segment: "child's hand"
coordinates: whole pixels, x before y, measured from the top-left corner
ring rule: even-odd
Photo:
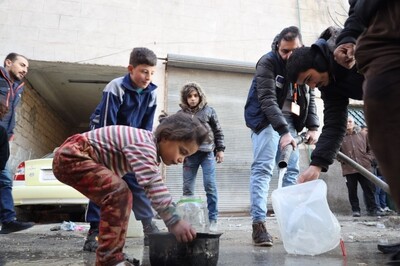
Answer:
[[[174,234],[178,242],[190,242],[195,239],[196,235],[196,232],[194,228],[187,222],[183,220],[180,220],[180,221],[169,227],[169,231]]]

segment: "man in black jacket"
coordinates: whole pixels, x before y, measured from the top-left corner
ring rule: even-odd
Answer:
[[[363,83],[365,116],[369,130],[369,141],[383,174],[388,182],[392,197],[395,201],[398,208],[400,207],[400,180],[399,176],[400,170],[399,158],[400,142],[400,130],[399,126],[400,120],[399,104],[400,94],[400,33],[399,29],[400,19],[400,1],[388,0],[350,0],[349,16],[345,23],[344,29],[337,39],[338,48],[334,51],[336,60],[345,67],[350,68],[356,64],[358,69],[365,75],[365,83]],[[400,242],[386,249],[384,245],[377,246],[382,252],[400,250]],[[400,251],[393,257],[394,263],[400,263]]]
[[[284,29],[276,37],[272,46],[272,51],[261,57],[256,66],[256,72],[250,89],[245,107],[245,117],[246,125],[252,130],[251,135],[253,147],[254,160],[251,167],[250,187],[252,224],[253,231],[252,235],[254,246],[273,246],[273,241],[265,226],[267,210],[267,201],[269,186],[276,160],[279,155],[280,148],[291,145],[295,148],[296,144],[293,137],[305,127],[309,128],[306,137],[311,145],[317,140],[317,130],[319,126],[319,121],[316,111],[314,91],[305,86],[298,86],[287,81],[285,65],[287,60],[295,49],[302,46],[300,33],[297,27],[292,26]],[[295,185],[299,172],[299,153],[297,149],[291,155],[288,162],[287,171],[283,179],[282,186]]]
[[[324,126],[315,149],[312,153],[310,166],[299,176],[298,181],[299,183],[318,179],[322,170],[324,173],[333,162],[339,149],[346,131],[349,98],[358,100],[362,100],[362,85],[364,78],[355,68],[347,69],[338,64],[334,59],[332,51],[330,50],[326,40],[320,39],[310,47],[306,47],[300,48],[293,52],[287,63],[287,71],[290,81],[300,84],[306,84],[312,88],[318,87],[321,92],[321,97],[324,103]]]

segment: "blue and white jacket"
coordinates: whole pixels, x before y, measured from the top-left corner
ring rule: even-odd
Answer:
[[[0,67],[0,102],[5,105],[8,109],[8,111],[5,115],[0,121],[0,126],[5,128],[9,139],[11,139],[14,133],[16,108],[20,101],[22,93],[24,89],[24,82],[15,81],[13,82],[8,73],[4,67]]]
[[[155,112],[157,105],[156,90],[157,86],[152,83],[145,89],[133,88],[129,73],[127,75],[115,79],[108,83],[103,91],[103,95],[101,101],[90,118],[90,125],[91,129],[98,128],[109,125],[125,125],[152,131]]]

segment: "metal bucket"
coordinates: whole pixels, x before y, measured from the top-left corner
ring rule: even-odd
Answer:
[[[151,265],[156,266],[173,266],[177,265],[188,266],[196,265],[200,266],[216,266],[218,262],[219,250],[219,239],[222,233],[197,233],[196,239],[188,243],[178,243],[173,233],[151,233],[149,236],[149,256]]]

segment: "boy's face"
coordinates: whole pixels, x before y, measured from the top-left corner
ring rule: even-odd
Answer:
[[[195,141],[187,142],[182,141],[170,140],[169,140],[164,139],[159,142],[159,151],[162,161],[167,165],[183,163],[185,157],[189,156],[193,154],[197,151],[199,147]]]
[[[190,108],[194,108],[199,104],[200,98],[199,94],[198,94],[197,90],[193,89],[195,90],[193,90],[188,94],[187,99],[187,104],[188,104]]]
[[[311,88],[312,88],[319,87],[317,88],[323,87],[329,85],[329,76],[328,72],[325,72],[321,73],[311,68],[304,72],[300,72],[296,83],[300,85],[306,84]]]
[[[143,88],[141,89],[147,88],[150,83],[155,72],[156,66],[151,66],[143,64],[134,67],[131,65],[128,66],[128,70],[130,74],[130,78],[134,86],[136,87]]]
[[[5,67],[7,71],[8,71],[11,78],[11,79],[20,81],[21,80],[25,77],[28,72],[29,63],[28,62],[24,57],[18,56],[17,56],[13,63],[11,60],[6,60],[5,63]]]

